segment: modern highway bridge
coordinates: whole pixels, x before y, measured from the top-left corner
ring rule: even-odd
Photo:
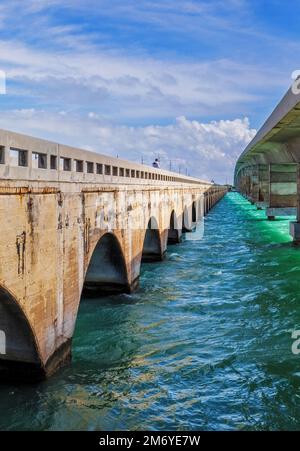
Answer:
[[[179,243],[183,232],[192,230],[197,222],[226,192],[227,188],[201,180],[91,152],[11,132],[0,129],[0,377],[10,379],[31,380],[43,378],[51,374],[66,361],[70,359],[72,338],[83,287],[97,293],[130,292],[138,286],[141,262],[162,260],[168,244]]]
[[[290,232],[295,242],[300,243],[300,94],[295,94],[291,87],[239,158],[235,170],[235,184],[238,190],[259,208],[265,208],[268,219],[272,220],[277,216],[296,216],[296,220],[290,223]]]

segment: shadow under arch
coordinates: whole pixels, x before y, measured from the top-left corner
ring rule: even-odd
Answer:
[[[196,203],[197,202],[193,201],[192,206],[192,223],[196,223],[197,221],[197,212]]]
[[[161,242],[160,233],[159,234],[158,224],[155,218],[151,217],[148,224],[145,234],[142,253],[142,262],[149,262],[162,261],[163,257]]]
[[[170,223],[168,233],[168,245],[171,245],[180,243],[181,239],[181,230],[179,230],[177,220],[177,218],[174,210],[172,210],[170,218]]]
[[[193,225],[191,221],[190,214],[191,207],[187,208],[189,207],[185,206],[184,209],[182,216],[182,233],[194,231],[193,230]]]
[[[13,295],[4,287],[0,285],[0,341],[0,379],[6,381],[36,381],[45,378],[46,370],[43,365],[40,358],[34,334],[30,325],[24,313]]]
[[[130,293],[130,285],[128,281],[128,277],[125,259],[120,243],[113,233],[105,233],[99,240],[95,247],[86,273],[83,290],[91,294],[93,293],[97,295],[119,293]]]

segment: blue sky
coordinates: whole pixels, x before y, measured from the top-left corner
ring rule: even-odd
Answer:
[[[222,181],[231,179],[235,160],[291,83],[291,72],[296,70],[299,39],[300,4],[294,0],[286,3],[275,0],[229,0],[225,1],[175,0],[67,0],[63,2],[55,0],[2,0],[0,6],[0,69],[7,73],[7,95],[0,95],[1,127],[39,136],[138,161],[142,158],[150,164],[156,154],[160,156],[163,166]]]

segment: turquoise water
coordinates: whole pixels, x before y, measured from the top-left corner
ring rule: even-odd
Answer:
[[[48,381],[32,386],[0,386],[0,429],[67,430],[123,430],[146,429],[150,430],[233,429],[300,429],[300,356],[293,355],[291,333],[295,329],[300,329],[300,248],[293,247],[288,232],[288,218],[269,222],[265,219],[264,212],[257,210],[236,193],[231,193],[218,203],[205,220],[205,234],[202,240],[186,241],[180,245],[170,247],[166,260],[161,263],[143,265],[140,289],[132,295],[123,295],[82,301],[74,341],[72,366],[63,369]]]

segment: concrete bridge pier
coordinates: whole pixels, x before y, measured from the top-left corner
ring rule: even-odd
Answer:
[[[288,164],[269,164],[269,204],[266,210],[266,215],[269,220],[274,220],[276,216],[285,216],[296,215],[297,199],[296,200],[297,188],[297,165],[292,163]]]
[[[189,209],[186,205],[184,208],[182,216],[182,233],[191,232],[195,230],[197,223],[199,219],[199,209],[195,200],[193,200],[192,204]]]
[[[204,193],[204,215],[205,217],[208,213],[210,209],[210,202],[209,197],[209,193],[208,191]]]
[[[206,216],[208,212],[208,194],[206,191],[204,194],[204,216]]]
[[[269,165],[263,164],[258,164],[257,167],[257,187],[255,203],[257,207],[258,211],[268,207],[269,201]]]
[[[262,185],[261,176],[261,165],[253,165],[252,167],[251,182],[251,203],[256,206],[258,210],[262,209],[262,201],[260,200],[261,194],[261,183]]]
[[[156,220],[153,216],[149,221],[148,226],[146,230],[143,247],[142,256],[142,262],[153,262],[162,261],[164,257],[166,250],[166,246],[162,246],[166,239],[161,239],[158,225]],[[164,231],[164,236],[165,236],[167,231]]]
[[[238,183],[238,188],[247,199],[259,209],[265,208],[268,220],[274,220],[276,216],[281,216],[294,215],[296,212],[296,164],[290,164],[270,164],[269,165],[261,164],[248,166],[242,169]]]
[[[296,197],[297,205],[297,212],[296,221],[290,223],[290,235],[292,236],[294,244],[300,244],[300,164],[297,164],[297,199]]]
[[[182,240],[182,229],[179,225],[174,209],[171,214],[170,223],[168,233],[168,239],[167,244],[170,245],[179,244]]]
[[[247,200],[250,192],[250,183],[249,168],[247,167],[243,167],[240,171],[239,177],[236,183],[236,185],[238,189]]]
[[[208,211],[210,211],[212,206],[212,195],[210,190],[208,193]]]
[[[253,205],[256,202],[257,198],[258,176],[257,171],[257,165],[253,165],[246,168],[245,169],[245,178],[246,196],[247,200]]]

